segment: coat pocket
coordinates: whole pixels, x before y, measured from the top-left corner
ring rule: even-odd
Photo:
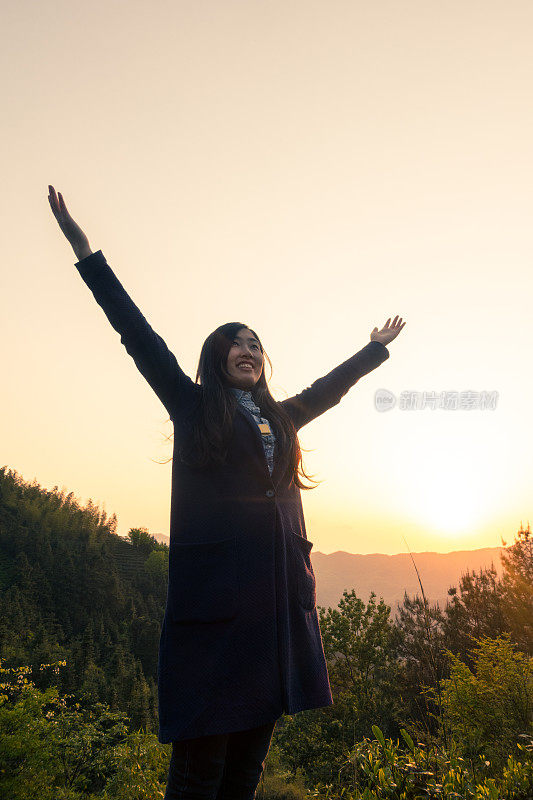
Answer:
[[[310,558],[310,553],[314,543],[296,534],[291,533],[291,546],[295,571],[295,580],[297,597],[301,605],[307,610],[313,610],[316,605],[316,581]]]
[[[238,609],[239,594],[237,562],[237,537],[233,537],[222,540],[204,543],[173,543],[171,571],[169,575],[167,605],[171,621],[180,623],[215,622],[228,620],[236,616]]]

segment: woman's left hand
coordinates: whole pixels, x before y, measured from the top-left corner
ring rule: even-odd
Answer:
[[[403,322],[401,317],[396,316],[390,326],[389,324],[392,318],[389,318],[383,328],[380,331],[376,326],[370,334],[371,341],[378,341],[384,345],[389,344],[392,340],[396,338],[405,325],[407,323]]]

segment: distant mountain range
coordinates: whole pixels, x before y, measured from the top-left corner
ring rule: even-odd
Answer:
[[[386,555],[382,554],[354,554],[343,551],[338,551],[330,554],[312,553],[311,557],[317,583],[317,605],[337,607],[344,589],[354,589],[357,596],[366,602],[371,591],[391,606],[394,614],[397,602],[403,602],[404,592],[411,596],[421,593],[416,572],[409,554]],[[442,608],[446,604],[448,587],[457,586],[462,574],[493,566],[500,575],[502,571],[500,553],[505,548],[495,547],[446,553],[422,552],[412,554],[422,581],[427,599],[432,603],[438,601]]]
[[[371,591],[375,591],[378,601],[381,596],[394,613],[398,602],[402,603],[405,592],[412,597],[421,591],[410,554],[387,555],[383,554],[356,554],[340,551],[329,554],[312,551],[311,558],[317,585],[317,605],[336,608],[344,590],[354,589],[358,597],[367,602]],[[447,600],[449,587],[457,586],[462,574],[493,566],[500,575],[502,571],[500,554],[504,547],[454,551],[449,553],[421,552],[412,554],[421,578],[428,601],[432,603],[437,602],[443,607]],[[162,534],[151,534],[159,541],[169,544],[169,537]]]

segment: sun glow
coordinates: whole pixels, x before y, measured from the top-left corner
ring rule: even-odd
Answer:
[[[439,536],[455,539],[469,538],[490,519],[494,512],[503,488],[498,482],[501,477],[501,464],[495,469],[494,461],[482,441],[466,443],[456,451],[443,432],[440,444],[434,435],[431,442],[424,443],[423,451],[413,452],[404,460],[400,482],[403,504],[410,516]]]
[[[417,476],[414,509],[418,518],[429,524],[434,532],[449,537],[458,538],[472,533],[472,528],[477,526],[483,510],[480,501],[478,481],[468,470],[468,466],[464,464],[458,472],[457,467],[453,473],[448,470],[449,465],[441,464],[437,468]]]

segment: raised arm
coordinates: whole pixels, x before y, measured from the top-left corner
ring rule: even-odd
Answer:
[[[318,379],[300,393],[280,402],[290,416],[297,430],[340,402],[342,398],[359,379],[376,368],[387,359],[390,355],[386,345],[395,338],[405,325],[401,318],[395,317],[392,326],[389,326],[390,318],[380,332],[376,326],[371,334],[371,341],[363,348],[326,375]]]
[[[173,420],[181,413],[186,413],[196,401],[201,390],[183,371],[161,337],[151,327],[115,275],[101,251],[91,252],[87,238],[69,215],[61,195],[59,203],[50,185],[50,204],[63,231],[69,240],[79,260],[75,265],[114,329],[120,334],[122,343],[140,371],[161,401]]]

